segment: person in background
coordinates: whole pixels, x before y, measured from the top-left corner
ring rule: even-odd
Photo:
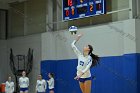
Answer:
[[[49,89],[49,93],[54,93],[54,74],[53,73],[49,73],[48,76],[50,79],[47,81]]]
[[[19,78],[19,83],[20,89],[20,93],[28,93],[29,82],[29,78],[27,77],[26,76],[26,72],[24,70],[22,73],[22,77]]]
[[[14,93],[14,82],[13,82],[11,77],[9,75],[8,79],[5,84],[6,84],[5,87],[5,93]]]
[[[46,93],[46,87],[47,85],[45,80],[43,78],[42,80],[42,75],[38,75],[38,79],[36,85],[36,93]]]

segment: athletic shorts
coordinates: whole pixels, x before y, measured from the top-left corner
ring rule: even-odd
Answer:
[[[50,89],[48,90],[50,91],[54,91],[54,88]]]
[[[20,88],[20,91],[24,92],[29,90],[27,89],[29,88]]]
[[[83,82],[83,83],[88,80],[91,80],[91,77],[87,78],[79,78],[79,82]]]

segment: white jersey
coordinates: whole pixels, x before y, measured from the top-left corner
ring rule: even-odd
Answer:
[[[29,84],[29,78],[27,77],[20,77],[19,80],[19,84],[20,88],[28,88]]]
[[[5,92],[6,93],[13,93],[14,91],[14,82],[12,82],[6,81]]]
[[[81,71],[82,72],[85,73],[79,78],[87,78],[91,77],[90,68],[92,64],[92,59],[90,55],[86,56],[85,56],[79,51],[75,45],[76,42],[75,39],[71,45],[73,50],[77,56],[78,58],[78,62],[77,71],[77,75],[79,75]]]
[[[46,90],[46,85],[47,87],[46,82],[43,78],[42,80],[37,80],[36,89],[37,92],[45,92]]]
[[[48,82],[49,88],[49,89],[53,89],[54,87],[54,78],[50,78],[47,82]]]

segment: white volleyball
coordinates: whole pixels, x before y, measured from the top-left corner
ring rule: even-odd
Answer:
[[[70,31],[72,35],[76,34],[78,29],[77,28],[76,26],[70,26],[69,29],[69,33]]]

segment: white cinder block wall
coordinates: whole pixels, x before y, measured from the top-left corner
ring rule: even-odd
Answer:
[[[118,22],[110,23],[100,26],[101,25],[93,27],[81,28],[78,29],[78,33],[83,33],[84,35],[81,40],[77,43],[77,45],[82,52],[82,48],[86,45],[89,44],[93,45],[94,51],[94,53],[99,55],[100,56],[117,56],[130,53],[136,53],[135,33],[135,20],[133,19],[129,20],[121,21]],[[76,57],[71,49],[70,43],[74,40],[74,36],[73,36],[67,31],[59,31],[57,32],[53,32],[53,34],[50,32],[49,32],[42,34],[42,60],[46,60],[53,59],[55,55],[55,59],[59,59],[57,60],[64,59],[71,59],[76,58]],[[54,42],[51,42],[52,41]]]
[[[136,49],[137,53],[140,53],[140,20],[138,18],[135,23],[136,24],[135,28],[136,26],[135,31],[136,29]]]

